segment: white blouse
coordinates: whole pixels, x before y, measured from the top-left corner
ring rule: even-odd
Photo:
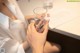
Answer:
[[[25,53],[24,49],[23,48],[22,44],[21,44],[25,40],[25,36],[26,34],[25,34],[25,30],[24,29],[25,29],[24,26],[23,26],[24,24],[21,22],[17,20],[12,22],[9,21],[9,17],[1,13],[0,13],[0,48],[4,48],[5,49],[5,53]],[[3,42],[4,39],[9,39]],[[21,30],[23,30],[21,31]],[[20,33],[21,33],[21,34]],[[3,43],[2,42],[3,42]]]

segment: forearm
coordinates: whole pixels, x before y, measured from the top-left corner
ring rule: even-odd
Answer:
[[[22,43],[24,50],[25,50],[29,48],[29,45],[27,41],[25,41]]]

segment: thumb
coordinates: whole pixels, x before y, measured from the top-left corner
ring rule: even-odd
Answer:
[[[32,21],[30,25],[30,27],[32,32],[36,32],[35,21]]]
[[[49,21],[46,21],[46,24],[44,26],[44,32],[42,33],[47,34],[48,30]]]

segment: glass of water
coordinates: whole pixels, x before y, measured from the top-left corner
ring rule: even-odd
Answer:
[[[33,9],[33,12],[35,14],[35,18],[32,19],[32,20],[29,21],[35,21],[35,27],[36,27],[38,32],[43,32],[41,30],[42,29],[45,23],[47,21],[44,19],[46,17],[47,10],[44,8],[43,7],[37,7]],[[39,17],[38,16],[39,16]],[[41,23],[40,22],[41,22]],[[40,24],[39,24],[40,23]]]

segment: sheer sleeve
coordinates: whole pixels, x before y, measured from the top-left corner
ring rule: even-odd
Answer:
[[[25,53],[24,48],[23,50],[22,44],[19,43],[15,40],[8,38],[6,38],[0,37],[0,49],[4,49],[5,50],[1,52],[8,53]]]

